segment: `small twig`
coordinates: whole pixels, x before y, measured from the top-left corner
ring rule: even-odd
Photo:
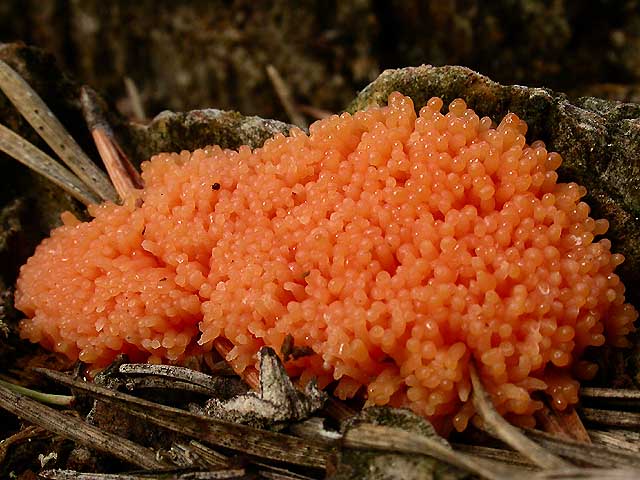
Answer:
[[[40,97],[10,66],[0,60],[0,88],[23,116],[54,151],[79,178],[103,200],[116,202],[117,198],[116,192],[105,174],[90,160]]]
[[[478,375],[474,363],[469,363],[469,369],[473,387],[472,399],[474,407],[482,419],[490,434],[494,435],[529,459],[538,466],[544,469],[560,469],[569,467],[570,465],[559,457],[551,453],[529,439],[524,435],[515,427],[507,422],[496,410],[488,394],[485,390]]]
[[[595,409],[591,408],[582,408],[581,411],[582,415],[586,421],[603,425],[614,426],[628,428],[636,428],[640,427],[640,413],[620,411]]]
[[[142,188],[143,183],[139,174],[117,142],[111,128],[107,122],[98,104],[95,92],[87,86],[83,86],[81,90],[81,103],[84,117],[111,180],[120,197],[124,199],[136,194],[136,190]]]
[[[168,465],[156,459],[154,452],[129,440],[113,434],[105,432],[94,426],[88,424],[77,418],[62,413],[52,408],[48,407],[22,395],[16,393],[5,387],[0,385],[0,407],[27,421],[68,439],[73,440],[85,446],[114,456],[119,459],[146,469],[156,469],[163,468]]]
[[[428,456],[488,479],[506,479],[513,478],[514,470],[484,459],[477,459],[467,454],[454,451],[450,446],[440,440],[421,435],[396,428],[370,424],[361,424],[347,430],[344,435],[342,443],[344,447],[372,450],[391,451],[408,454],[419,454]]]
[[[235,479],[242,480],[248,478],[245,469],[241,468],[226,469],[211,471],[194,471],[190,470],[184,471],[166,471],[142,473],[119,474],[95,473],[84,473],[71,470],[50,470],[39,473],[40,477],[50,480],[221,480],[225,479],[228,480]]]
[[[198,457],[203,467],[210,468],[220,468],[228,466],[229,461],[228,457],[218,452],[195,440],[191,440],[188,444],[177,444],[182,448],[190,452],[190,454]]]
[[[576,411],[575,408],[571,407],[564,411],[557,411],[553,406],[549,407],[546,403],[541,410],[537,411],[535,417],[542,430],[555,435],[565,438],[580,441],[587,443],[592,443],[588,433]]]
[[[121,364],[117,370],[121,373],[131,375],[155,375],[172,379],[185,381],[184,382],[200,386],[209,390],[218,390],[219,384],[214,377],[195,370],[183,367],[168,365],[146,364]]]
[[[9,449],[13,445],[28,441],[40,436],[46,438],[51,436],[51,433],[40,427],[32,425],[22,429],[14,434],[0,441],[0,465],[2,465]]]
[[[147,377],[131,378],[126,379],[125,383],[125,387],[129,390],[156,389],[171,390],[183,393],[189,392],[209,396],[215,396],[218,392],[198,385],[179,380],[164,377],[148,376]]]
[[[304,117],[298,111],[292,99],[291,91],[290,89],[278,71],[273,65],[270,64],[266,66],[266,71],[277,95],[292,123],[304,129],[308,128],[308,125]]]
[[[260,383],[258,370],[252,366],[245,367],[244,371],[238,371],[231,365],[234,370],[249,386],[253,391],[259,391],[260,387]],[[218,337],[213,341],[213,345],[217,352],[226,360],[227,356],[233,348],[233,344],[227,339],[223,337]]]
[[[322,410],[326,415],[335,420],[339,422],[343,422],[352,417],[358,412],[350,407],[344,402],[331,396],[329,396]]]
[[[140,94],[138,89],[134,81],[129,77],[125,77],[124,80],[125,87],[131,108],[133,116],[133,120],[140,122],[144,122],[146,120],[146,116]]]
[[[290,471],[290,470],[273,465],[264,463],[258,461],[253,463],[258,467],[259,478],[264,478],[274,480],[314,480],[315,477],[311,477]]]
[[[332,116],[333,112],[312,106],[308,105],[301,104],[297,104],[298,110],[303,113],[309,115],[309,116],[318,120],[326,118]]]
[[[341,438],[341,434],[336,431],[332,431],[324,429],[324,420],[319,417],[312,417],[302,422],[293,423],[289,427],[289,431],[290,431],[297,436],[304,438],[309,438],[330,445]]]
[[[571,440],[563,440],[541,431],[527,429],[522,431],[527,437],[567,459],[600,468],[608,468],[625,467],[640,469],[640,455],[618,449],[615,449],[602,445],[587,444]]]
[[[50,394],[41,392],[34,390],[2,380],[0,380],[0,385],[14,392],[33,399],[39,402],[51,405],[68,407],[74,403],[75,397],[66,395]]]
[[[203,354],[202,359],[209,370],[211,374],[215,375],[224,376],[232,376],[236,374],[230,365],[224,360],[217,360],[220,355],[217,350],[213,350]]]
[[[506,464],[511,466],[525,469],[529,471],[538,471],[539,469],[520,453],[509,450],[488,447],[476,445],[471,445],[455,443],[451,445],[455,450],[475,456],[484,458]]]
[[[49,180],[59,186],[72,196],[86,205],[95,204],[100,203],[100,198],[93,193],[78,177],[32,144],[6,127],[0,124],[0,150],[4,152],[36,172],[42,175]]]

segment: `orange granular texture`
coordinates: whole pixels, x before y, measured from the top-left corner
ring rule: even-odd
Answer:
[[[577,401],[577,385],[571,374],[593,374],[593,366],[578,361],[587,346],[623,345],[638,313],[624,299],[624,287],[613,270],[624,258],[610,252],[610,241],[593,239],[607,231],[607,221],[590,219],[583,186],[556,182],[561,156],[545,149],[543,142],[525,143],[526,125],[511,113],[495,129],[457,99],[443,116],[441,99],[433,97],[417,117],[411,99],[394,92],[387,107],[327,118],[311,126],[309,135],[295,129],[288,138],[278,135],[253,152],[246,146],[237,152],[211,147],[189,153],[159,155],[143,165],[143,203],[105,204],[90,210],[96,219],[84,224],[68,216],[21,270],[15,303],[29,318],[21,322],[22,336],[85,362],[104,365],[121,351],[138,360],[177,361],[197,350],[208,349],[215,338],[224,336],[235,346],[226,358],[241,370],[256,363],[256,353],[263,344],[279,348],[288,333],[298,346],[309,346],[316,354],[287,362],[288,371],[305,381],[316,376],[322,387],[337,379],[336,393],[346,398],[364,386],[370,404],[406,406],[440,424],[463,429],[472,414],[468,363],[473,357],[499,411],[520,423],[530,424],[541,402],[532,400],[531,392],[547,391],[560,408]]]

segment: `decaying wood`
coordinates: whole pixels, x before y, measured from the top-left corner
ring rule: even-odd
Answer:
[[[524,435],[515,427],[507,422],[495,409],[489,396],[483,386],[473,363],[469,363],[469,367],[471,379],[473,387],[472,400],[477,413],[480,415],[488,432],[503,441],[526,457],[539,467],[545,469],[562,469],[571,466],[567,462],[529,439]]]
[[[318,388],[314,381],[310,381],[303,390],[298,390],[287,374],[282,362],[273,349],[263,346],[258,353],[260,368],[260,388],[258,392],[253,391],[225,400],[214,398],[208,400],[203,410],[206,414],[229,422],[246,424],[261,427],[281,428],[291,422],[304,420],[323,406],[327,398],[327,394]]]
[[[103,431],[86,423],[78,418],[67,415],[37,402],[29,398],[14,392],[5,387],[0,385],[0,407],[27,421],[59,435],[77,442],[88,447],[114,456],[126,462],[148,469],[158,469],[168,466],[165,462],[156,459],[154,452],[127,439]]]
[[[455,451],[440,437],[433,438],[396,428],[378,425],[366,424],[361,424],[347,430],[343,437],[342,443],[344,447],[370,450],[391,451],[401,453],[426,455],[454,466],[491,480],[505,480],[513,477],[514,471],[503,465],[487,460],[473,457],[467,454]]]
[[[155,403],[93,384],[76,380],[67,375],[47,369],[37,369],[37,371],[61,384],[86,393],[103,401],[119,407],[128,413],[162,427],[198,439],[203,442],[241,452],[256,457],[309,467],[324,469],[332,450],[319,443],[282,434],[231,423]]]
[[[103,200],[117,201],[117,194],[106,175],[90,160],[40,97],[15,71],[4,62],[0,60],[0,88],[23,116],[52,149],[79,178]]]
[[[173,459],[171,453],[175,454],[176,464],[195,469],[212,469],[221,474],[233,471],[229,458],[206,445],[221,447],[247,455],[263,477],[284,480],[301,480],[305,477],[281,467],[274,467],[265,462],[275,461],[322,470],[326,467],[328,458],[338,445],[349,448],[427,455],[484,478],[495,479],[511,478],[519,472],[527,471],[532,472],[545,466],[532,463],[530,452],[515,452],[476,446],[456,445],[455,449],[437,435],[429,436],[394,427],[362,423],[347,429],[341,440],[337,432],[319,442],[319,429],[324,431],[321,418],[291,427],[303,438],[280,434],[222,421],[144,400],[97,385],[76,380],[66,374],[38,368],[38,372],[77,391],[81,391],[142,419],[198,440],[173,444],[166,459]],[[588,468],[578,468],[561,460],[567,466],[548,468],[545,473],[538,472],[531,478],[595,478],[606,469],[619,468],[607,478],[630,478],[622,475],[640,475],[640,455],[629,451],[558,438],[543,432],[511,428],[545,453],[549,450]],[[18,412],[22,411],[37,412],[36,417],[57,418],[58,426],[40,423],[43,427],[93,448],[99,448],[85,439],[88,435],[86,427],[95,429],[82,421],[21,397],[22,407],[15,413],[30,421],[34,421]],[[212,377],[180,367],[126,364],[119,366],[118,372],[130,375],[152,374],[162,379],[193,385],[198,384],[213,388]],[[143,453],[144,460],[134,461],[128,441],[115,436],[120,447],[127,446],[119,455],[134,463],[157,462],[154,466],[147,464],[146,468],[157,470],[159,462],[151,451],[133,443]],[[497,413],[492,406],[477,404],[476,408],[488,428],[495,433],[495,420],[490,416]],[[475,379],[474,392],[484,394],[486,403],[490,401],[475,372],[471,373]],[[184,479],[209,477],[188,477],[186,472],[174,472],[168,477],[152,477]],[[102,442],[102,451],[118,456],[110,444]],[[91,479],[130,478],[126,477],[85,477]],[[314,427],[310,431],[296,430],[305,425]],[[0,394],[0,406],[10,410]],[[516,438],[515,444],[524,449],[521,438]],[[45,478],[85,478],[77,477],[51,476]],[[70,430],[78,433],[79,439],[69,434]],[[55,475],[66,475],[65,471],[56,471]],[[142,475],[131,479],[149,478]]]

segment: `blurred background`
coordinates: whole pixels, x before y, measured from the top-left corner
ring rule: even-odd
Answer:
[[[243,113],[288,120],[265,69],[272,64],[287,84],[299,109],[317,114],[342,110],[355,95],[384,69],[428,63],[433,65],[456,64],[467,66],[503,83],[550,87],[572,96],[591,95],[629,101],[640,101],[640,2],[635,0],[570,1],[566,0],[424,0],[388,1],[372,0],[326,1],[322,0],[257,2],[250,0],[176,2],[172,1],[84,0],[1,0],[0,5],[0,42],[20,41],[45,48],[54,54],[61,67],[114,101],[121,112],[130,117],[152,117],[164,109],[181,110],[210,107],[237,110]],[[144,112],[134,112],[136,92]]]

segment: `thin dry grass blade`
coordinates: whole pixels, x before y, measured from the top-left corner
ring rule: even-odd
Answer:
[[[93,384],[76,380],[64,374],[46,369],[35,369],[40,373],[71,388],[85,392],[108,403],[116,405],[131,414],[160,426],[192,437],[207,443],[242,452],[248,455],[303,466],[324,469],[332,450],[317,442],[268,431],[253,428],[243,425],[226,422],[213,418],[158,404]]]
[[[91,189],[103,200],[117,202],[117,195],[107,176],[90,160],[39,96],[15,71],[4,62],[0,60],[0,88],[23,116],[72,171]]]
[[[31,399],[16,393],[0,385],[0,407],[31,423],[64,437],[75,441],[90,448],[109,454],[129,463],[148,469],[159,469],[168,466],[163,462],[157,460],[154,452],[124,438],[105,432],[74,417],[66,415],[52,408],[41,404]]]
[[[332,116],[333,112],[308,105],[300,104],[296,104],[299,111],[313,118],[318,120],[326,118]]]
[[[134,81],[129,77],[124,77],[124,83],[128,98],[131,106],[131,110],[135,121],[140,122],[144,122],[146,119],[146,115],[144,109],[142,100],[138,89]]]
[[[299,112],[295,104],[292,99],[291,90],[278,71],[273,65],[266,65],[266,71],[269,78],[273,85],[275,91],[287,114],[293,124],[306,129],[308,125],[304,117]]]
[[[41,392],[19,385],[9,382],[0,379],[0,385],[16,393],[29,397],[42,403],[46,403],[51,405],[68,407],[72,405],[75,400],[73,396],[52,394]]]
[[[68,193],[75,198],[86,205],[95,204],[99,203],[100,199],[75,175],[32,144],[6,127],[0,124],[0,150],[7,154],[62,188]]]
[[[81,103],[84,117],[111,180],[117,192],[123,200],[131,196],[135,196],[138,189],[142,188],[143,184],[141,177],[119,145],[98,104],[95,92],[87,86],[83,86],[81,90]]]
[[[571,466],[559,457],[553,454],[529,439],[524,435],[517,428],[510,424],[496,411],[490,398],[483,386],[473,363],[470,363],[469,367],[473,387],[472,400],[477,413],[479,414],[490,434],[494,435],[519,452],[541,468],[546,469],[561,469]]]
[[[104,130],[100,128],[94,128],[91,132],[95,144],[101,158],[107,169],[110,178],[119,196],[123,200],[135,195],[136,188],[130,176],[120,160],[121,150],[115,145],[112,137]]]

